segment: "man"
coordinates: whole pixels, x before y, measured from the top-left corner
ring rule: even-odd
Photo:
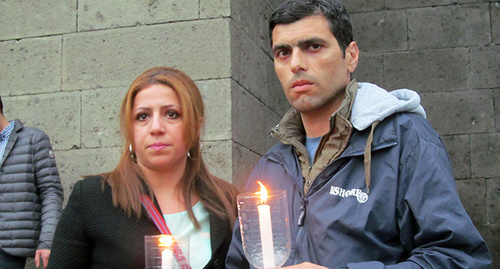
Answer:
[[[36,128],[24,127],[21,121],[17,120],[9,122],[3,114],[3,104],[0,96],[0,217],[0,268],[23,269],[25,265],[27,257],[35,257],[35,265],[39,267],[42,260],[44,269],[47,266],[53,237],[58,220],[62,212],[63,190],[60,180],[49,138],[45,133]]]
[[[462,206],[457,192],[449,158],[439,136],[425,119],[425,113],[415,92],[407,90],[399,90],[389,93],[373,84],[356,82],[351,76],[358,63],[359,50],[353,39],[349,15],[343,5],[326,0],[289,0],[280,5],[270,19],[270,30],[275,69],[291,108],[271,133],[280,141],[260,159],[246,185],[247,191],[258,191],[257,179],[271,190],[283,189],[287,191],[291,239],[291,252],[285,266],[304,268],[487,268],[492,262],[486,245]],[[226,261],[227,268],[248,268],[249,264],[243,253],[239,223],[236,223],[232,241]]]

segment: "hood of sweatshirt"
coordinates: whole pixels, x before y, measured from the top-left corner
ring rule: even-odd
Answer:
[[[350,121],[353,125],[353,127],[360,131],[364,130],[376,122],[379,122],[388,117],[398,112],[410,112],[419,114],[426,118],[426,114],[420,103],[420,96],[414,91],[407,89],[400,89],[389,92],[382,88],[374,84],[360,82],[352,108]]]

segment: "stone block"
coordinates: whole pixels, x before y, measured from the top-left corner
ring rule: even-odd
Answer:
[[[254,167],[260,158],[261,156],[257,154],[253,151],[237,143],[233,143],[233,152],[232,156],[233,162],[233,182],[240,191],[244,191],[245,184]]]
[[[452,92],[432,93],[422,94],[422,104],[426,110],[428,119],[435,128],[438,133],[442,135],[481,133],[493,131],[494,125],[494,114],[493,99],[491,96],[491,91],[465,91],[463,92]]]
[[[442,139],[445,146],[449,154],[451,161],[454,173],[455,179],[462,179],[471,178],[470,149],[469,135],[457,135],[455,136],[443,136]]]
[[[272,127],[279,123],[281,117],[264,104],[253,95],[240,86],[233,82],[232,93],[232,129],[234,142],[239,144],[254,151],[258,154],[262,155],[274,145],[278,141],[269,134]]]
[[[53,35],[74,32],[76,31],[76,22],[77,14],[76,7],[77,1],[71,0],[64,0],[56,1],[48,0],[26,1],[17,1],[11,0],[9,1],[0,1],[0,35],[0,40],[15,39],[29,37]]]
[[[78,149],[55,151],[56,159],[61,180],[64,190],[64,199],[66,203],[73,188],[73,185],[79,180],[89,175],[95,175],[113,170],[118,163],[121,156],[122,151],[121,147],[102,147],[104,148],[84,149]]]
[[[500,45],[495,45],[493,46],[482,47],[476,48],[471,48],[470,55],[470,75],[472,88],[497,88],[500,84],[500,70],[499,66],[500,60]]]
[[[488,217],[488,222],[500,225],[500,177],[492,178],[486,180],[486,191],[487,189],[486,197],[486,201]]]
[[[492,32],[492,42],[496,44],[500,44],[500,2],[499,2],[490,3],[491,20]]]
[[[385,2],[386,8],[391,9],[403,9],[408,8],[425,7],[440,6],[444,6],[457,3],[457,0],[385,0]]]
[[[357,42],[360,50],[368,52],[382,52],[407,50],[408,46],[406,15],[405,10],[399,10],[395,11],[385,11],[361,13],[352,14],[353,32],[354,38]]]
[[[273,11],[283,2],[286,0],[265,0],[268,5]]]
[[[44,38],[25,39],[18,41],[10,41],[0,42],[0,82],[1,96],[44,93],[60,91],[61,85],[61,63],[62,37],[46,37]]]
[[[217,80],[213,80],[195,81],[202,95],[205,107],[205,118],[204,129],[202,133],[202,140],[228,140],[232,138],[231,111],[232,106],[231,97],[231,79],[219,79]]]
[[[360,56],[358,64],[356,69],[352,76],[354,78],[359,82],[369,82],[374,83],[381,86],[383,85],[383,78],[384,74],[383,69],[383,56],[374,54],[373,55],[360,52]]]
[[[270,43],[268,21],[273,11],[265,2],[265,0],[255,0],[251,1],[231,1],[231,17],[234,21],[235,25],[248,35],[253,42],[259,45],[263,49],[268,52],[270,52]]]
[[[346,7],[349,13],[352,14],[358,12],[377,11],[385,9],[385,1],[383,0],[373,0],[357,1],[343,0],[345,1],[341,1]]]
[[[495,113],[495,123],[497,133],[499,130],[500,132],[500,88],[496,88],[495,90],[494,88],[494,95]]]
[[[215,176],[232,183],[232,176],[233,178],[232,169],[233,162],[232,157],[232,140],[218,140],[216,141],[201,141],[202,145],[202,155],[205,163],[209,171]]]
[[[500,225],[496,224],[488,224],[481,226],[477,227],[485,241],[489,249],[491,256],[492,260],[492,264],[491,269],[498,269],[500,266],[500,242],[499,238],[500,232]]]
[[[163,23],[175,21],[192,20],[198,18],[198,0],[187,0],[179,1],[175,0],[151,1],[118,0],[112,1],[90,0],[80,0],[78,3],[78,25],[79,31],[83,31],[101,29],[122,27],[138,25]]]
[[[64,150],[80,147],[80,92],[63,93],[59,93],[21,96],[2,98],[4,106],[4,115],[10,120],[18,118],[27,126],[35,127],[40,129],[47,133],[55,150]]]
[[[474,179],[470,180],[460,180],[456,181],[458,190],[462,204],[471,218],[475,225],[481,225],[487,223],[487,214],[485,206],[484,208],[485,202],[486,193],[485,180],[483,179]]]
[[[230,76],[230,54],[229,19],[216,19],[191,22],[181,22],[162,25],[146,26],[139,26],[132,28],[99,31],[65,36],[63,51],[63,90],[71,90],[116,87],[128,87],[133,79],[149,68],[163,65],[176,67],[184,71],[195,80],[200,79],[222,78]]]
[[[274,70],[274,66],[270,57],[243,31],[236,26],[232,24],[231,31],[232,40],[231,45],[231,76],[234,80],[262,102],[279,114],[282,115],[289,109],[289,104],[284,94],[280,83]]]
[[[462,91],[468,89],[468,81],[467,77],[468,71],[468,49],[464,48],[455,48],[457,49],[427,50],[388,54],[384,58],[384,77],[385,85],[388,89],[407,88],[413,89],[419,92]]]
[[[500,133],[487,133],[485,134],[477,134],[471,135],[471,165],[472,177],[496,178],[500,173],[500,166],[498,165],[500,162]]]
[[[491,35],[488,4],[478,4],[474,5],[436,7],[408,10],[409,48],[414,49],[446,48],[453,47],[465,47],[483,45],[489,44]]]
[[[122,142],[120,132],[120,109],[122,101],[128,89],[124,87],[122,88],[112,88],[88,90],[82,92],[82,127],[81,125],[82,145],[83,148],[110,147],[121,146]]]
[[[230,0],[200,0],[200,18],[210,18],[229,17],[231,14],[231,5]]]

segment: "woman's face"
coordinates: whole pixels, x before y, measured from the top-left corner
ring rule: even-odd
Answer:
[[[176,92],[171,88],[162,84],[154,84],[138,92],[134,100],[134,104],[132,110],[132,126],[134,145],[133,145],[136,155],[138,165],[143,169],[147,169],[153,171],[168,171],[172,169],[177,169],[185,167],[188,150],[184,141],[184,130],[182,121],[181,106]]]

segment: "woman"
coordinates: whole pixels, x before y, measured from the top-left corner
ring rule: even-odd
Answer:
[[[98,176],[89,177],[76,183],[57,228],[48,268],[145,268],[144,235],[157,235],[161,233],[148,213],[141,204],[142,197],[150,197],[156,208],[165,219],[168,227],[175,237],[190,236],[190,250],[189,261],[192,268],[223,268],[225,256],[231,239],[231,229],[236,217],[235,199],[238,191],[230,184],[211,175],[208,171],[201,156],[200,133],[204,116],[204,108],[201,94],[192,80],[181,71],[167,67],[155,67],[143,73],[131,85],[122,103],[120,123],[125,142],[124,151],[117,167],[111,172]]]

